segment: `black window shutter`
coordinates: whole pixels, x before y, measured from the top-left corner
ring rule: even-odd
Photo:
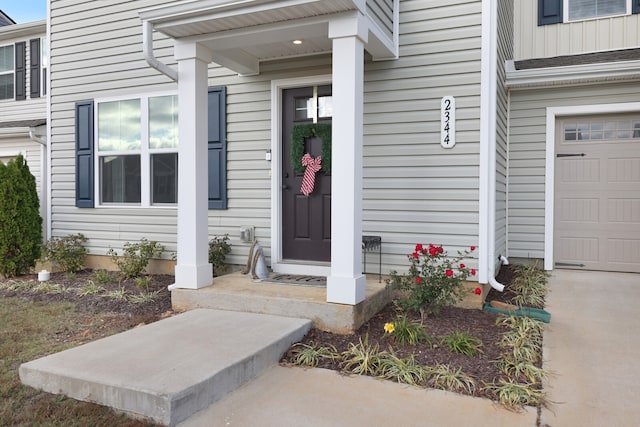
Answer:
[[[538,24],[539,26],[558,23],[563,23],[563,0],[538,0]]]
[[[20,42],[15,44],[15,100],[25,100],[26,98],[26,42]]]
[[[632,0],[632,13],[635,14],[640,14],[640,0]]]
[[[85,101],[77,102],[75,106],[75,118],[76,158],[76,207],[83,208],[94,208],[94,104],[91,99],[90,101]]]
[[[40,43],[40,39],[31,39],[30,42],[30,98],[36,98],[40,97],[40,84],[41,80],[40,73],[41,64]]]
[[[208,204],[209,209],[227,209],[226,150],[226,87],[213,87],[208,89]]]

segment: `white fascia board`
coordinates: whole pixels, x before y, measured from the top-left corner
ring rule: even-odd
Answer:
[[[5,40],[14,39],[37,35],[45,35],[47,30],[47,20],[40,20],[21,24],[16,24],[0,27],[0,40]]]
[[[509,88],[534,88],[582,84],[598,83],[608,81],[633,80],[640,78],[640,60],[578,65],[570,66],[553,67],[519,70],[515,69],[514,61],[510,60],[505,62],[506,78],[505,84]]]

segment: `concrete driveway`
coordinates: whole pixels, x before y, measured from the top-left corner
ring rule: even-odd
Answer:
[[[640,327],[640,274],[563,270],[555,270],[549,283],[551,291],[547,300],[547,309],[552,315],[551,322],[545,329],[543,354],[545,369],[552,373],[546,388],[550,400],[555,402],[549,410],[542,410],[540,426],[562,427],[569,426],[637,426],[640,422],[640,343],[638,331]]]

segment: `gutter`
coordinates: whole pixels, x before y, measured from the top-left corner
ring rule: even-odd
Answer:
[[[153,49],[153,25],[148,21],[143,21],[142,25],[143,31],[143,50],[144,58],[151,67],[166,75],[174,81],[178,82],[178,72],[161,62],[154,56]]]

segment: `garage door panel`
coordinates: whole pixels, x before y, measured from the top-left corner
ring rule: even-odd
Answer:
[[[640,239],[625,239],[621,238],[619,239],[609,239],[607,243],[608,251],[607,250],[608,261],[611,263],[615,263],[631,268],[635,265],[640,264]]]
[[[640,225],[640,198],[610,198],[608,201],[608,213],[607,218],[608,222],[614,225],[621,225],[636,226]]]
[[[560,180],[564,183],[576,183],[580,184],[587,183],[596,183],[600,181],[600,159],[571,159],[567,158],[562,161],[562,167],[560,170]]]
[[[623,183],[640,184],[640,157],[634,158],[609,158],[607,163],[608,171],[608,183]]]
[[[600,216],[600,199],[594,198],[565,198],[560,201],[560,216],[559,220],[563,223],[573,223],[577,222],[581,223],[588,222],[599,222]]]
[[[578,268],[598,270],[640,272],[640,132],[631,132],[628,128],[640,123],[640,114],[619,116],[598,116],[559,120],[556,137],[555,188],[555,203],[554,260],[559,267]],[[601,131],[608,126],[609,132]]]

